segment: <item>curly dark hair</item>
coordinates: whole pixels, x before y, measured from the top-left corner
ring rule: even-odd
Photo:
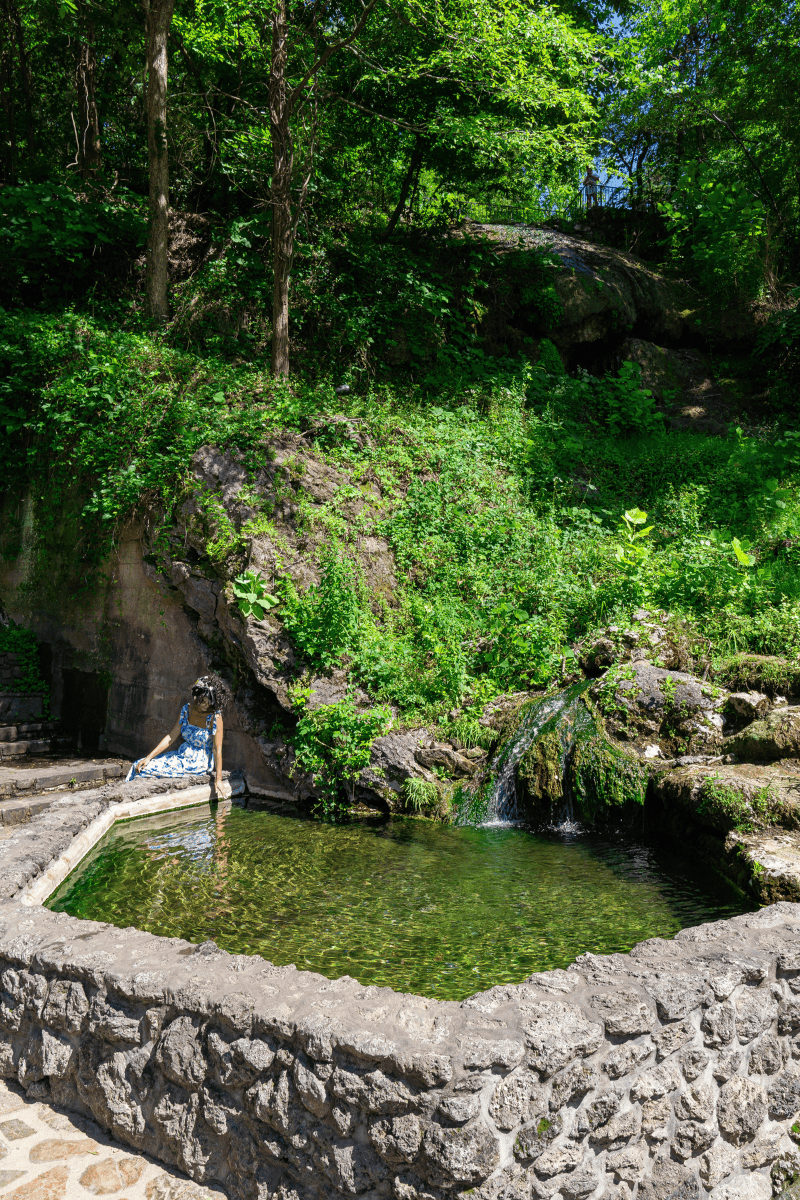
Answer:
[[[230,689],[218,675],[211,673],[198,678],[192,686],[191,692],[193,700],[209,699],[212,710],[216,713],[221,712],[232,699]]]

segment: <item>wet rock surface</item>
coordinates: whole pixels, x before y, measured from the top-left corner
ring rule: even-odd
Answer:
[[[274,966],[258,957],[230,956],[209,943],[197,946],[7,903],[0,905],[0,1070],[19,1100],[0,1102],[0,1134],[8,1146],[27,1137],[22,1099],[64,1107],[88,1124],[39,1139],[34,1169],[80,1170],[79,1186],[94,1196],[137,1187],[138,1154],[172,1165],[202,1186],[223,1186],[232,1200],[282,1196],[321,1200],[338,1195],[425,1197],[618,1197],[623,1187],[651,1197],[770,1196],[789,1180],[799,1155],[791,1135],[800,1110],[800,983],[800,905],[781,903],[752,914],[642,943],[628,955],[582,956],[567,971],[541,972],[519,986],[502,985],[456,1004]],[[119,1157],[88,1156],[94,1129],[106,1130],[127,1150]],[[148,1177],[147,1200],[159,1200],[158,1186]]]

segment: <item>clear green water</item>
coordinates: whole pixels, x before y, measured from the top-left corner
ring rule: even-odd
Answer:
[[[365,983],[456,1000],[501,982],[519,982],[536,970],[567,966],[579,953],[625,951],[650,936],[670,937],[683,927],[738,914],[748,907],[747,901],[707,870],[693,872],[666,851],[625,839],[584,834],[542,836],[517,828],[456,828],[415,820],[370,821],[337,826],[235,807],[215,812],[208,808],[131,822],[114,827],[47,902],[50,909],[199,942],[211,939],[230,952],[259,954],[281,966],[290,963],[334,978],[346,973]]]

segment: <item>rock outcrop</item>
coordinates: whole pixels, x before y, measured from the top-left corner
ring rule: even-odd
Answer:
[[[550,825],[569,804],[584,823],[624,820],[644,808],[645,824],[651,834],[659,832],[691,856],[698,857],[762,903],[800,898],[800,709],[775,691],[732,690],[692,672],[694,661],[682,625],[666,614],[638,610],[628,628],[612,626],[575,647],[577,661],[592,682],[580,687],[555,720],[548,720],[520,755],[515,770],[517,802],[532,823]],[[792,682],[794,664],[751,656],[720,673],[734,683]],[[539,702],[523,695],[498,721],[501,744],[525,734],[528,716]]]
[[[192,459],[192,482],[166,542],[158,513],[123,532],[117,560],[109,562],[106,586],[98,591],[93,609],[71,613],[62,596],[33,596],[25,590],[24,562],[3,569],[4,594],[14,598],[10,613],[52,648],[53,708],[57,714],[64,694],[62,678],[88,666],[112,677],[106,708],[105,746],[132,759],[151,749],[174,723],[196,677],[211,668],[221,671],[234,686],[234,706],[226,715],[225,762],[244,771],[251,791],[276,799],[312,804],[316,795],[314,782],[297,771],[287,737],[297,721],[290,692],[305,666],[277,617],[242,617],[230,582],[248,564],[272,587],[277,575],[290,578],[299,591],[319,582],[319,551],[330,538],[326,521],[316,519],[323,505],[335,499],[336,519],[364,530],[353,546],[362,578],[376,604],[391,601],[396,586],[393,555],[376,527],[387,509],[376,483],[358,486],[312,451],[319,437],[359,436],[356,426],[334,421],[332,430],[317,421],[303,434],[278,435],[264,446],[263,467],[253,477],[236,451],[221,452],[205,446]],[[358,801],[388,811],[404,806],[404,780],[414,777],[433,785],[436,777],[415,755],[430,735],[423,728],[394,732],[376,741],[370,767],[358,782]],[[306,672],[302,681],[315,705],[339,702],[349,691],[346,672],[335,668],[327,673]],[[367,705],[370,698],[356,691],[357,698]]]

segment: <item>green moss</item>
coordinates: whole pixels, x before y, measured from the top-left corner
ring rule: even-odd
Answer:
[[[739,654],[724,662],[716,672],[716,679],[731,690],[758,690],[772,695],[780,693],[790,695],[800,694],[800,663],[777,656],[767,656],[748,654]]]
[[[587,697],[587,684],[579,684],[570,689],[564,707],[545,722],[537,738],[521,757],[517,770],[517,780],[532,818],[540,817],[545,806],[555,804],[568,795],[575,802],[583,819],[593,821],[604,808],[643,804],[649,775],[644,764],[610,740],[606,732],[602,716]],[[526,705],[519,715],[514,733],[505,743],[511,746],[519,729],[531,711],[532,705]]]
[[[534,804],[558,801],[563,795],[563,787],[562,744],[557,730],[551,729],[537,739],[522,757],[517,769],[517,779],[527,790]]]
[[[547,1118],[541,1118],[537,1126],[537,1135],[541,1136],[543,1134],[551,1127],[551,1121]]]
[[[454,790],[452,799],[454,823],[460,825],[470,825],[477,826],[483,824],[486,820],[491,792],[491,783],[487,780],[472,792],[462,785],[457,785]]]
[[[783,806],[778,795],[769,784],[749,794],[742,788],[735,786],[720,779],[719,774],[706,778],[701,786],[696,813],[711,818],[723,828],[734,829],[740,832],[749,832],[755,827],[771,826],[779,823],[783,814]]]
[[[648,780],[648,771],[643,763],[612,742],[607,736],[600,720],[592,717],[582,730],[582,735],[576,742],[568,767],[568,781],[570,789],[584,819],[594,820],[601,810],[608,807],[643,806]]]

